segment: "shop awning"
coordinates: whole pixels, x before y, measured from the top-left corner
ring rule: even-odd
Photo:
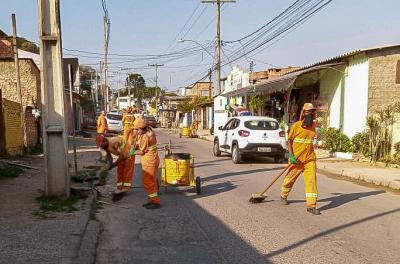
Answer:
[[[303,74],[324,69],[329,69],[335,66],[345,64],[344,63],[336,63],[321,65],[316,66],[286,74],[281,76],[277,78],[271,79],[264,82],[258,84],[252,85],[233,91],[221,94],[226,97],[238,96],[242,95],[246,95],[254,93],[267,93],[282,92],[288,90],[294,83],[299,76]]]

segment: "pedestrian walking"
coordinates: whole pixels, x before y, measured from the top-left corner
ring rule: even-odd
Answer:
[[[315,215],[319,215],[320,211],[316,207],[317,200],[316,171],[316,155],[314,151],[313,144],[316,133],[315,108],[311,103],[305,103],[300,115],[300,120],[294,123],[289,132],[288,141],[289,161],[291,165],[281,187],[281,200],[282,204],[287,205],[288,203],[287,198],[295,182],[300,174],[304,173],[305,194],[306,198],[307,211]]]
[[[145,191],[147,192],[148,202],[142,205],[147,209],[156,209],[161,207],[159,198],[158,193],[158,179],[157,177],[160,160],[157,150],[157,141],[156,136],[152,128],[146,124],[145,120],[137,118],[134,122],[134,129],[137,130],[137,147],[131,150],[131,154],[137,155],[141,155],[142,175],[143,183]]]

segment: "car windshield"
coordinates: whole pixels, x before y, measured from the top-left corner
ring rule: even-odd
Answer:
[[[114,114],[107,114],[106,117],[111,120],[115,120],[119,121],[122,120],[122,115]]]
[[[278,123],[276,121],[264,120],[252,120],[244,122],[244,126],[249,129],[256,130],[277,130],[279,127]]]

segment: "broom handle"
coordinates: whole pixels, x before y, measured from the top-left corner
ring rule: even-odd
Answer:
[[[293,164],[291,164],[289,163],[280,174],[275,177],[268,185],[260,194],[261,195],[265,194],[272,185],[285,173],[288,169],[292,167]],[[306,151],[307,150],[309,149],[309,145],[307,148],[303,150],[297,158],[296,160],[298,160],[300,156],[302,156]]]
[[[260,194],[261,195],[265,194],[268,190],[282,175],[290,168],[292,164],[288,164],[281,173],[276,176],[268,185]]]

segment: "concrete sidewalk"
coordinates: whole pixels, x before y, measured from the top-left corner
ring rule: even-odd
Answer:
[[[359,162],[343,159],[329,158],[327,151],[317,150],[318,164],[317,164],[319,172],[350,178],[350,179],[362,181],[395,190],[400,190],[400,169],[396,168],[381,167],[375,166],[373,164],[365,162]],[[198,130],[199,139],[205,140],[213,142],[214,136],[209,134],[209,130]]]
[[[98,222],[93,219],[93,196],[79,201],[74,205],[79,211],[67,213],[53,213],[50,218],[42,218],[32,214],[39,209],[39,204],[35,199],[43,194],[44,182],[43,172],[44,166],[43,155],[33,157],[26,157],[13,160],[23,164],[38,168],[40,170],[24,170],[23,174],[16,178],[0,178],[0,263],[93,263],[95,259],[95,248],[100,227]],[[77,148],[78,168],[82,169],[84,165],[95,165],[94,159],[98,157],[98,152],[94,145],[93,139],[78,139]],[[73,169],[71,153],[69,159]]]

